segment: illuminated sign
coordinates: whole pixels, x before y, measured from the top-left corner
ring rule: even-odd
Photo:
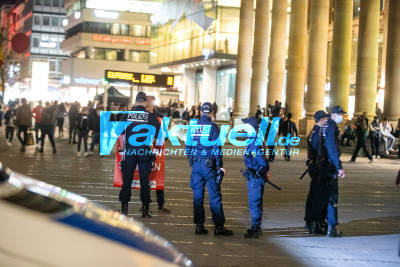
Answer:
[[[118,18],[119,14],[117,12],[113,12],[101,10],[95,10],[94,12],[96,17],[107,18],[114,19]]]
[[[110,70],[105,70],[105,79],[109,82],[126,83],[145,86],[149,86],[162,87],[166,88],[174,86],[174,75],[168,75],[148,74],[144,73],[126,72]]]
[[[49,66],[49,62],[32,62],[32,71],[31,94],[31,100],[35,101],[38,100],[47,100],[42,97],[48,95],[47,89],[48,91],[48,82]]]
[[[136,39],[136,45],[150,45],[150,39]]]
[[[96,35],[92,35],[92,39],[93,41],[102,42],[116,43],[121,44],[129,44],[133,41],[129,38],[119,37],[108,36],[95,34]]]

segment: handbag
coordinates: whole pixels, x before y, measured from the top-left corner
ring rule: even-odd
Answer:
[[[28,131],[27,134],[26,146],[27,145],[33,145],[35,144],[34,140],[34,136],[32,131]]]

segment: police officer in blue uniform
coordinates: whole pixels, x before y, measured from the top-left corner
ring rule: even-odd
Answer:
[[[323,110],[319,110],[314,115],[315,124],[308,136],[307,141],[307,159],[308,173],[311,177],[309,192],[307,198],[305,212],[306,229],[308,230],[310,234],[326,234],[326,211],[329,193],[327,189],[327,182],[320,176],[317,164],[318,154],[318,150],[313,147],[313,143],[318,143],[320,129],[328,119],[328,115]]]
[[[133,128],[139,125],[150,125],[154,127],[156,131],[154,136],[157,136],[160,128],[160,124],[156,117],[145,109],[146,105],[147,97],[144,92],[139,92],[136,97],[136,102],[133,111],[136,112],[129,114],[123,114],[121,121],[132,121],[124,132],[124,151],[125,153],[121,162],[121,170],[123,178],[123,183],[119,195],[119,199],[121,203],[121,213],[128,215],[128,202],[130,201],[131,193],[131,185],[136,167],[138,166],[140,182],[140,197],[142,204],[142,218],[151,218],[151,213],[149,209],[150,199],[150,184],[149,177],[152,167],[152,161],[154,157],[151,153],[151,144],[139,144],[147,139],[144,137],[138,137],[137,140],[138,144],[132,144],[128,141],[131,136],[140,133],[146,133],[148,129],[142,129],[137,132],[133,132]]]
[[[263,146],[255,145],[256,139],[247,146],[244,155],[244,162],[247,168],[246,172],[248,195],[249,206],[252,224],[250,229],[244,234],[244,238],[257,238],[262,234],[261,223],[262,225],[263,202],[263,197],[265,180],[270,178],[269,165],[264,156]],[[256,131],[259,127],[259,122],[257,118],[253,117],[250,118],[242,119],[243,123],[251,125]]]
[[[206,139],[211,142],[219,138],[219,129],[217,125],[211,121],[213,110],[212,103],[206,102],[201,107],[201,116],[196,125],[192,125],[189,129],[189,135],[194,143],[187,144],[186,148],[189,163],[192,168],[191,178],[190,183],[193,193],[194,224],[196,225],[195,234],[200,235],[209,233],[204,225],[205,221],[205,213],[203,204],[204,200],[204,194],[205,186],[207,186],[212,217],[215,226],[214,235],[232,235],[234,232],[224,227],[225,219],[222,203],[220,179],[216,179],[224,173],[221,150],[221,146],[217,143],[211,146],[203,145],[200,140],[201,138]]]
[[[321,127],[319,136],[313,142],[314,148],[318,149],[318,155],[319,175],[328,181],[329,198],[327,210],[327,222],[328,224],[327,237],[339,237],[343,234],[337,231],[336,226],[338,222],[337,206],[338,200],[338,178],[344,179],[345,175],[340,159],[339,137],[340,131],[337,125],[343,121],[343,114],[345,114],[341,106],[334,106],[331,110],[330,117],[326,123]]]

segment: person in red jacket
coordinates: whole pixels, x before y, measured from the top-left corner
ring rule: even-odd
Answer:
[[[40,124],[41,119],[44,108],[42,105],[42,101],[39,101],[38,105],[33,109],[32,113],[33,117],[35,120],[34,128],[35,130],[35,136],[36,144],[39,144],[39,140],[40,140],[39,136]]]

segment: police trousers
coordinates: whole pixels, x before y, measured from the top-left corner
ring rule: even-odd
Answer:
[[[125,160],[121,161],[121,169],[123,181],[122,187],[119,194],[119,200],[123,203],[129,203],[131,196],[131,187],[136,167],[138,167],[139,172],[140,184],[140,198],[143,206],[148,206],[150,202],[150,182],[149,178],[151,171],[151,159],[147,156],[139,156],[130,156],[125,158]]]
[[[310,166],[309,173],[311,178],[309,191],[306,202],[305,215],[305,221],[309,224],[312,222],[319,222],[324,221],[327,215],[327,208],[329,197],[329,193],[328,182],[320,177],[314,167]]]
[[[251,228],[261,228],[262,223],[263,205],[263,198],[265,182],[264,179],[257,177],[251,177],[251,178],[247,180],[248,195],[249,207],[251,218],[252,224]]]
[[[330,179],[328,183],[328,190],[329,194],[327,212],[327,222],[329,226],[334,226],[338,224],[338,213],[337,209],[338,199],[338,179],[336,175],[335,174],[336,177]]]
[[[204,197],[205,185],[207,187],[209,198],[210,207],[213,221],[216,226],[223,226],[225,223],[225,218],[222,203],[221,191],[220,186],[216,181],[217,175],[217,168],[210,168],[206,166],[207,159],[198,159],[193,161],[192,170],[190,183],[193,193],[193,199],[194,221],[195,224],[204,224],[205,220],[204,201]]]

